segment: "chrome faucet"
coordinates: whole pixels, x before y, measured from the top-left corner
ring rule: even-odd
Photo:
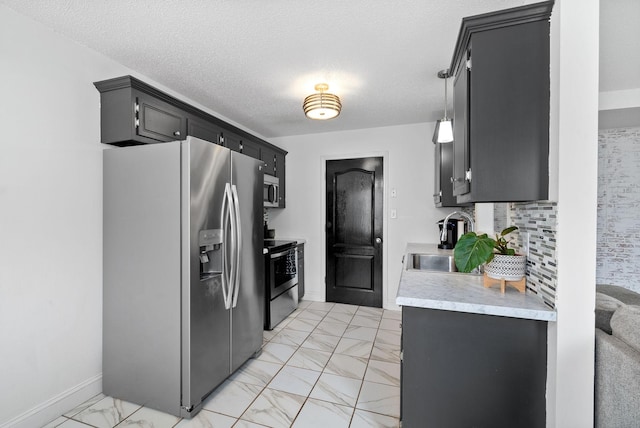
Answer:
[[[475,226],[473,218],[468,214],[464,212],[460,211],[461,212],[455,211],[446,216],[444,220],[441,234],[440,238],[443,242],[447,240],[447,227],[448,221],[453,215],[457,214],[462,217],[466,220],[469,226],[469,232],[474,231],[474,226]]]

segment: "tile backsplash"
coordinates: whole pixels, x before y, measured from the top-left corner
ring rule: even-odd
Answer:
[[[600,130],[598,138],[599,159],[598,170],[597,244],[596,283],[617,285],[640,292],[640,167],[640,128],[623,128],[619,129]]]
[[[513,240],[513,244],[521,254],[527,254],[527,287],[529,291],[538,294],[549,307],[555,308],[557,281],[556,242],[557,203],[553,202],[536,201],[527,203],[508,203],[508,211],[509,225],[514,225],[519,228],[517,237]],[[528,255],[526,249],[528,237]]]

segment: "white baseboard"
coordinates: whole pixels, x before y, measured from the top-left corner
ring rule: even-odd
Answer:
[[[41,427],[98,394],[102,392],[102,372],[61,393],[17,416],[7,421],[0,424],[0,428],[28,428]]]
[[[325,299],[324,292],[322,293],[311,293],[307,291],[306,290],[303,300],[318,302],[323,302],[327,301]]]

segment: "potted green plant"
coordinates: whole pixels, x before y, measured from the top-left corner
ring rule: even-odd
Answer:
[[[516,254],[515,249],[509,247],[510,242],[506,236],[518,229],[515,225],[504,229],[494,240],[485,233],[479,235],[474,232],[468,232],[459,239],[454,249],[454,258],[457,269],[461,272],[470,272],[485,264],[485,273],[490,277],[496,279],[503,279],[509,281],[517,281],[523,278],[526,271],[526,256]]]

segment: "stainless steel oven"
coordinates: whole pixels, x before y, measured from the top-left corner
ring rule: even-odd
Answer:
[[[265,257],[265,328],[271,330],[298,307],[298,264],[296,246],[296,241],[287,241],[265,240],[265,247],[268,251]]]
[[[279,188],[279,178],[268,174],[264,174],[263,193],[263,203],[264,207],[279,207],[279,195],[280,197]]]

